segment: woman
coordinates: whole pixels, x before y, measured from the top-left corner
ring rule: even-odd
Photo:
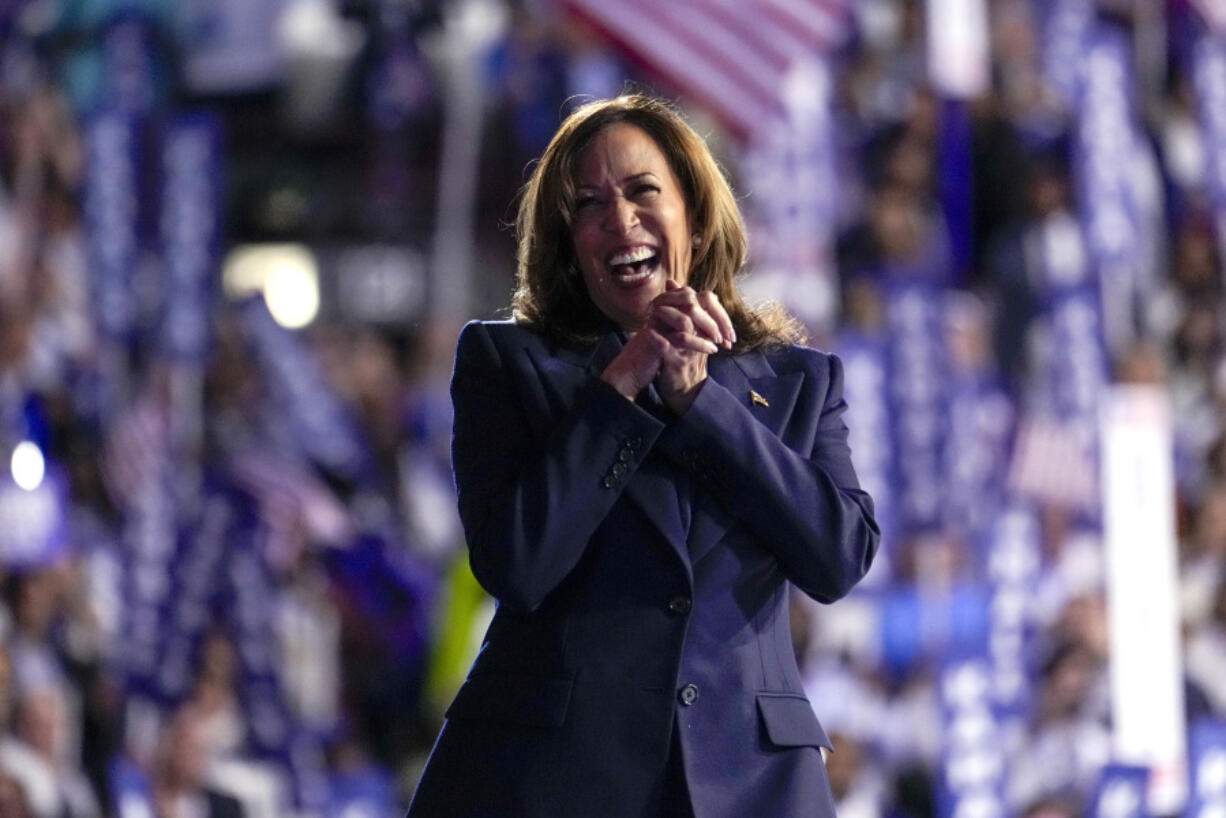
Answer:
[[[460,335],[452,391],[455,409],[453,456],[460,506],[475,577],[500,603],[479,655],[451,707],[409,811],[410,816],[700,816],[830,816],[834,812],[819,749],[830,745],[804,696],[789,637],[786,581],[825,603],[843,596],[867,571],[879,539],[870,498],[858,488],[846,441],[839,361],[829,355],[793,345],[794,327],[782,314],[750,310],[732,287],[745,258],[745,237],[732,194],[702,140],[667,105],[638,94],[585,105],[566,119],[533,172],[518,210],[519,270],[514,322],[471,322]]]

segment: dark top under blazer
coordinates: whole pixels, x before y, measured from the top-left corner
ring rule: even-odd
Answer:
[[[840,362],[831,355],[799,346],[708,360],[708,378],[687,413],[673,418],[651,392],[632,404],[597,377],[623,343],[615,332],[587,349],[562,348],[511,322],[473,322],[460,335],[452,389],[455,412],[453,456],[462,519],[474,574],[499,603],[479,655],[452,705],[410,807],[410,817],[585,818],[654,816],[675,722],[696,818],[833,816],[832,799],[818,747],[830,745],[805,696],[790,640],[786,580],[823,603],[842,597],[867,572],[879,539],[869,496],[858,488],[847,443]]]

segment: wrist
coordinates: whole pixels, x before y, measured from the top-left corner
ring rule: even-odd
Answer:
[[[610,386],[623,397],[633,403],[642,387],[637,388],[632,379],[625,374],[612,371],[612,366],[601,374],[600,379]]]
[[[677,390],[665,399],[667,405],[678,416],[685,414],[693,404],[707,379],[704,375],[702,379],[683,389]]]

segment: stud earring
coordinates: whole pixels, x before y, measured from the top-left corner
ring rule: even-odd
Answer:
[[[696,233],[692,235],[692,243],[694,247],[699,247],[702,243],[702,236]]]

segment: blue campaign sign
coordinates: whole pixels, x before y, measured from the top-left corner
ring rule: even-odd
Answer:
[[[972,542],[977,541],[997,517],[1004,499],[1004,470],[1000,465],[1007,462],[1015,412],[1013,402],[995,380],[982,373],[963,373],[956,374],[950,381],[949,420],[943,458],[947,484],[942,513],[947,529]]]
[[[939,525],[945,484],[942,463],[945,437],[948,431],[948,376],[947,353],[943,340],[943,288],[935,282],[914,277],[899,277],[888,283],[885,295],[889,358],[889,393],[895,444],[897,448],[897,470],[900,499],[898,513],[903,532],[930,531]]]
[[[126,563],[124,574],[125,624],[126,639],[121,646],[122,660],[130,692],[153,696],[159,695],[157,683],[167,631],[167,609],[172,598],[171,569],[180,535],[173,499],[169,489],[171,482],[169,464],[161,463],[153,473],[154,477],[143,482],[127,501],[123,535]]]
[[[938,687],[944,722],[941,774],[938,790],[939,814],[948,818],[1005,818],[1008,814],[1004,803],[1003,786],[1006,768],[1005,749],[992,706],[991,667],[986,657],[969,655],[946,663],[939,678]]]
[[[1220,224],[1226,224],[1226,35],[1204,31],[1196,43],[1192,55],[1192,74],[1206,158],[1206,167],[1210,199],[1214,204]]]
[[[156,681],[157,692],[168,701],[176,701],[187,694],[193,680],[199,647],[208,628],[215,623],[214,599],[220,587],[227,541],[242,512],[233,496],[210,485],[198,517],[182,534],[169,565],[171,595],[166,605]]]
[[[165,295],[161,331],[161,345],[168,357],[201,362],[207,353],[211,286],[217,261],[221,227],[221,158],[220,125],[214,116],[201,112],[187,112],[174,117],[163,133],[161,155],[161,209],[159,222]]]
[[[1088,36],[1081,64],[1081,81],[1073,143],[1073,168],[1086,246],[1102,299],[1105,334],[1113,350],[1126,344],[1137,334],[1136,313],[1147,277],[1151,275],[1149,256],[1153,251],[1145,225],[1153,215],[1153,203],[1143,191],[1143,175],[1152,158],[1137,121],[1131,35],[1117,25],[1099,19]]]
[[[1226,814],[1226,723],[1205,719],[1192,726],[1190,738],[1190,756],[1189,760],[1191,787],[1185,818],[1212,818]]]
[[[1088,287],[1055,294],[1048,316],[1054,349],[1060,352],[1051,360],[1053,399],[1055,411],[1059,419],[1084,424],[1087,444],[1097,433],[1099,393],[1108,380],[1108,365],[1104,339],[1104,325],[1100,302],[1093,288]]]
[[[896,532],[896,517],[893,499],[898,493],[894,484],[896,470],[895,448],[891,443],[893,420],[890,413],[888,360],[886,347],[883,340],[846,332],[839,340],[836,351],[843,363],[844,379],[844,396],[849,406],[856,407],[848,423],[849,430],[848,443],[854,455],[857,474],[862,488],[874,498],[876,518],[885,541],[892,542]],[[874,586],[888,579],[888,562],[882,558],[886,554],[880,553],[868,578]]]
[[[1077,85],[1077,68],[1083,51],[1085,40],[1093,20],[1094,10],[1091,0],[1044,0],[1042,64],[1045,82],[1067,106],[1071,107],[1075,100]]]
[[[1100,265],[1129,264],[1137,247],[1136,212],[1129,176],[1134,166],[1137,132],[1132,91],[1131,48],[1126,33],[1100,23],[1092,31],[1086,43],[1087,50],[1082,60],[1079,112],[1074,143],[1075,172],[1081,197],[1087,239],[1091,254]]]
[[[1041,535],[1037,514],[1030,508],[1016,503],[1007,508],[995,521],[986,539],[986,570],[990,592],[988,646],[992,675],[994,708],[1002,723],[1016,722],[1027,717],[1035,683],[1029,661],[1035,628],[1033,602],[1041,567]]]
[[[85,169],[83,192],[83,214],[94,285],[94,306],[97,324],[104,337],[112,339],[127,339],[134,321],[131,276],[137,264],[139,252],[140,187],[139,142],[141,130],[139,120],[130,114],[109,110],[98,113],[88,120],[84,127]]]

